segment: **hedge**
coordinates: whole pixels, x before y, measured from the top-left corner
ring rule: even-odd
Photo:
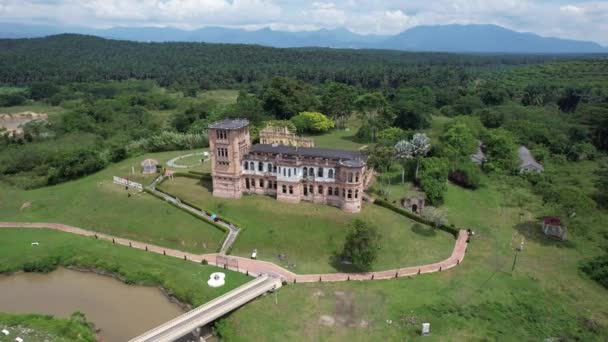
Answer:
[[[379,206],[383,207],[408,218],[426,225],[433,226],[432,222],[427,220],[422,217],[415,214],[411,212],[397,207],[388,202],[381,199],[376,199],[373,203]],[[444,225],[438,226],[438,228],[447,232],[451,234],[456,238],[458,237],[459,233],[459,229],[450,226]]]
[[[182,177],[196,179],[201,179],[201,176],[195,174],[179,172],[175,172],[173,175],[176,177]]]

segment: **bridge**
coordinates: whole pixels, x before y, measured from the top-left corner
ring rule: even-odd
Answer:
[[[264,293],[278,289],[282,284],[281,278],[263,274],[255,279],[201,306],[173,319],[130,340],[130,342],[173,341],[194,331],[198,328],[216,320],[231,311],[264,294]]]

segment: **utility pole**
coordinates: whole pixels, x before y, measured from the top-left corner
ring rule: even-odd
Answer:
[[[520,244],[521,245],[515,248],[515,253],[513,262],[512,267],[512,273],[514,270],[516,265],[517,259],[519,252],[523,251],[525,239],[523,237]]]

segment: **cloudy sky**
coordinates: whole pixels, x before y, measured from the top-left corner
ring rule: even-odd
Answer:
[[[191,29],[206,26],[226,26],[252,29],[266,27],[283,30],[306,30],[343,27],[358,33],[369,34],[394,34],[417,25],[460,23],[472,23],[495,24],[519,31],[535,32],[542,35],[595,41],[608,46],[608,0],[587,1],[583,0],[343,0],[321,1],[279,0],[0,0],[0,21],[5,22],[60,24],[104,28],[115,26],[171,26],[186,29]]]

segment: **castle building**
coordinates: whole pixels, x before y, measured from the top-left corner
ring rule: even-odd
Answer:
[[[289,131],[288,127],[282,126],[268,126],[262,129],[259,134],[260,144],[277,144],[289,146],[306,147],[314,147],[314,140],[311,138],[297,136],[295,133]]]
[[[306,201],[339,207],[345,211],[355,213],[361,210],[363,192],[371,180],[372,172],[367,167],[367,158],[358,152],[307,147],[288,146],[277,144],[251,144],[247,120],[238,119],[234,120],[225,120],[209,125],[208,133],[211,155],[213,196],[228,198],[240,198],[243,193],[250,194],[270,195],[281,201],[292,203]]]

